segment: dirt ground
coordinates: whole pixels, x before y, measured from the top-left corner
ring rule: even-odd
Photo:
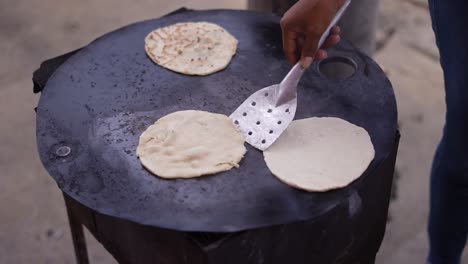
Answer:
[[[98,1],[86,0],[75,1],[69,0],[0,0],[0,97],[0,180],[0,263],[74,263],[74,255],[63,200],[55,183],[42,167],[36,152],[34,107],[37,103],[39,96],[32,93],[32,73],[43,60],[80,47],[106,32],[129,23],[156,17],[183,6],[201,9],[216,8],[246,8],[245,0],[177,0],[169,1],[147,0],[102,0]],[[399,119],[402,135],[397,164],[398,178],[396,186],[396,198],[392,201],[386,235],[377,259],[378,264],[423,263],[428,247],[426,231],[428,208],[428,178],[432,156],[441,133],[445,108],[444,101],[442,73],[438,63],[438,53],[435,46],[426,4],[424,0],[382,0],[378,35],[379,50],[374,57],[389,75],[396,93],[399,109]],[[87,234],[91,263],[116,263],[113,259],[91,235]],[[468,255],[465,250],[464,263],[468,263]]]

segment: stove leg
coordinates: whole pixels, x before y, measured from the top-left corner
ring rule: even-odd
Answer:
[[[68,217],[74,247],[76,260],[76,264],[89,264],[89,262],[85,238],[82,225],[76,217],[74,216],[72,208],[73,207],[68,200],[69,198],[64,195],[64,198],[66,206]]]
[[[372,257],[366,261],[362,262],[364,264],[375,264],[375,256]]]

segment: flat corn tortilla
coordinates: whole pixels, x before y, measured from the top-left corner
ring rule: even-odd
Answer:
[[[181,178],[191,178],[226,171],[238,166],[246,151],[243,137],[236,129],[230,118],[224,115],[192,110],[173,112],[159,119],[145,131],[141,134],[137,150],[137,155],[145,168],[157,176],[168,179]]]
[[[145,40],[145,49],[148,56],[157,64],[170,70],[180,73],[190,75],[208,75],[226,68],[236,51],[238,42],[237,39],[224,29],[216,24],[205,22],[189,22],[187,23],[179,23],[157,29],[148,34]]]
[[[269,169],[279,180],[293,187],[309,191],[326,191],[344,187],[360,177],[365,171],[374,157],[375,151],[369,135],[366,130],[339,118],[308,118],[293,121],[275,143],[264,152],[264,158]]]

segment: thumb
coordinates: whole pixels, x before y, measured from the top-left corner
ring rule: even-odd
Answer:
[[[307,35],[302,47],[301,56],[301,64],[304,68],[308,68],[311,64],[312,63],[316,53],[318,49],[318,44],[319,38],[313,36]]]

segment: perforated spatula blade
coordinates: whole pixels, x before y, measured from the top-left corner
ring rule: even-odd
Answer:
[[[276,84],[259,90],[247,98],[230,116],[234,123],[245,137],[246,141],[251,145],[259,150],[263,151],[273,144],[289,125],[294,118],[297,106],[297,86],[305,70],[298,61],[289,72],[280,84]],[[318,47],[322,47],[331,29],[340,19],[352,0],[347,0],[339,10],[327,29],[319,40]]]
[[[277,107],[275,106],[276,102],[276,95],[279,85],[277,84],[259,90],[253,94],[238,107],[230,116],[240,131],[245,137],[247,142],[254,147],[262,151],[267,149],[281,134],[287,127],[294,118],[297,105],[297,98],[295,97],[287,102]]]

